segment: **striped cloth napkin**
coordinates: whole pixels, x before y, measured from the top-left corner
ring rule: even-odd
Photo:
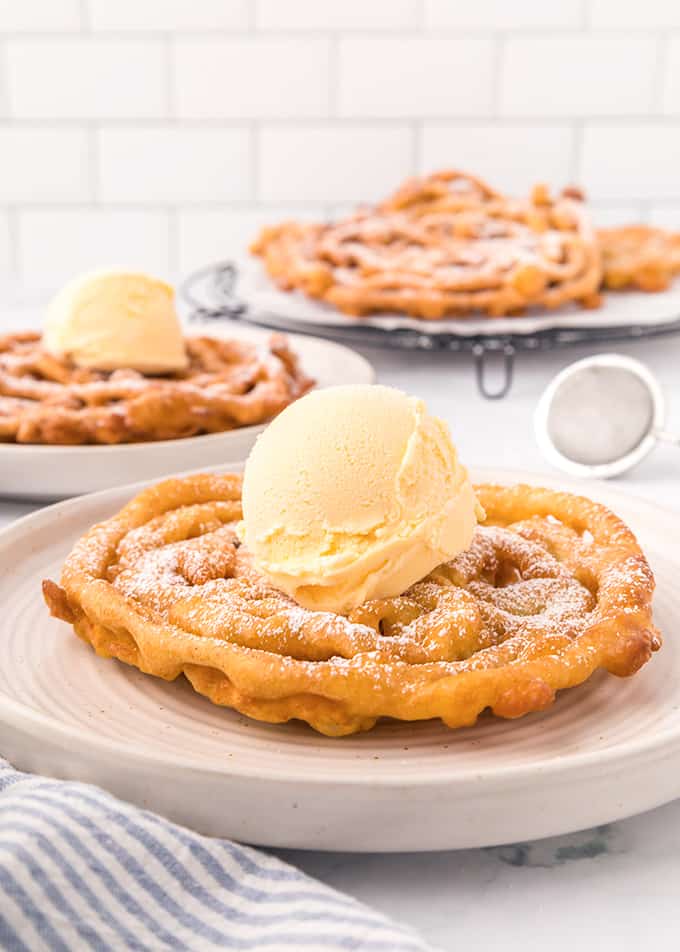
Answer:
[[[57,781],[20,773],[0,760],[0,948],[13,952],[70,952],[84,950],[251,950],[255,952],[360,950],[364,952],[427,952],[431,949],[417,934],[265,853],[227,841],[203,837],[118,800],[95,787],[81,783]]]

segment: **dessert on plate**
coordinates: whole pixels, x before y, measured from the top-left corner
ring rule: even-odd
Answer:
[[[643,225],[631,225],[599,230],[597,234],[603,257],[604,283],[607,288],[617,290],[631,287],[650,292],[662,291],[668,288],[680,271],[680,233],[675,233],[659,228]]]
[[[289,222],[263,229],[250,250],[261,258],[268,275],[284,290],[297,290],[354,316],[393,311],[420,318],[434,319],[478,313],[496,316],[519,313],[528,307],[556,308],[574,301],[588,307],[596,305],[601,278],[600,253],[585,205],[578,194],[567,191],[555,199],[540,185],[527,200],[511,199],[496,192],[480,180],[464,173],[451,171],[407,181],[396,193],[375,207],[367,207],[339,222],[324,224]]]
[[[411,722],[438,717],[451,728],[472,725],[484,710],[510,719],[549,707],[558,691],[580,684],[600,668],[622,677],[635,673],[661,645],[650,613],[654,578],[632,532],[611,511],[583,497],[531,486],[472,485],[443,422],[429,415],[422,402],[386,387],[340,387],[311,393],[282,412],[259,438],[242,476],[208,474],[171,479],[144,490],[114,516],[90,529],[67,558],[60,582],[44,581],[44,596],[53,615],[65,621],[102,656],[115,658],[170,681],[183,673],[199,694],[258,720],[277,723],[299,718],[330,737],[368,730],[383,716]]]
[[[217,432],[266,422],[313,386],[283,335],[273,335],[265,346],[206,336],[184,336],[175,308],[173,289],[162,281],[138,273],[98,272],[72,281],[55,296],[48,309],[43,332],[20,332],[0,337],[0,441],[24,444],[111,444],[163,440]]]
[[[450,170],[408,180],[386,199],[335,222],[321,223],[291,221],[264,228],[250,248],[281,290],[299,292],[355,317],[392,312],[429,320],[451,317],[519,315],[530,309],[557,309],[565,306],[595,308],[601,304],[600,290],[636,287],[651,291],[664,290],[680,270],[680,235],[644,226],[628,226],[594,231],[582,192],[572,187],[553,197],[545,186],[537,185],[525,200],[505,196],[471,174]]]

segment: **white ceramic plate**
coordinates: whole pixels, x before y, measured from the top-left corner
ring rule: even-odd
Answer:
[[[552,311],[534,311],[526,316],[507,318],[478,317],[427,321],[419,320],[395,313],[356,318],[342,313],[332,306],[313,300],[298,292],[282,292],[271,282],[259,261],[246,259],[238,262],[237,295],[247,303],[253,314],[271,315],[284,323],[286,319],[309,326],[311,333],[314,327],[360,328],[371,327],[387,330],[402,328],[420,331],[426,330],[428,334],[452,334],[465,337],[504,334],[528,334],[553,328],[598,328],[618,326],[664,324],[680,319],[680,286],[657,295],[640,292],[606,293],[602,307],[590,311],[575,307]]]
[[[213,705],[192,691],[184,680],[167,684],[114,661],[100,659],[63,624],[49,618],[39,593],[42,578],[56,577],[72,542],[94,522],[109,516],[132,494],[130,487],[75,500],[33,514],[0,533],[0,638],[0,750],[20,768],[97,783],[121,796],[199,830],[259,844],[316,849],[382,851],[477,847],[564,833],[616,820],[680,796],[680,646],[675,636],[680,618],[680,593],[672,539],[680,538],[680,517],[592,483],[590,493],[611,505],[636,530],[657,575],[656,617],[667,643],[636,677],[622,681],[604,673],[563,694],[550,710],[512,722],[486,718],[474,728],[451,732],[437,723],[384,723],[370,733],[327,740],[301,724],[265,725]],[[511,482],[527,477],[525,473],[479,472],[475,477]],[[535,481],[584,491],[584,486],[541,478]]]
[[[106,446],[40,446],[0,443],[0,496],[47,500],[88,493],[147,479],[155,479],[172,472],[245,459],[264,425],[239,428],[228,432],[174,440]],[[303,335],[288,335],[307,373],[316,378],[318,387],[350,383],[371,383],[375,377],[373,368],[361,355],[339,344]],[[214,336],[243,337],[250,340],[266,339],[270,332],[255,328],[211,325],[192,326],[188,332]]]

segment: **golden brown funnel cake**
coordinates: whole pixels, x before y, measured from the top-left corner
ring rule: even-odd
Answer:
[[[613,290],[634,287],[651,292],[662,291],[669,287],[676,275],[680,273],[680,234],[644,225],[630,225],[599,230],[596,234],[603,253],[604,273],[604,285]]]
[[[297,290],[355,316],[394,311],[429,320],[478,314],[494,316],[522,313],[527,307],[556,308],[573,302],[588,307],[598,304],[597,292],[601,282],[601,255],[584,202],[571,191],[554,199],[539,185],[527,200],[510,199],[496,192],[480,180],[460,172],[450,171],[407,181],[387,201],[330,224],[289,222],[263,229],[251,249],[262,261],[271,278],[284,290]]]
[[[296,356],[282,336],[273,335],[264,347],[237,340],[189,336],[185,341],[190,364],[184,371],[149,377],[131,369],[106,372],[80,368],[45,351],[39,333],[27,332],[0,337],[0,442],[59,444],[110,444],[163,440],[224,431],[268,421],[313,386],[313,381],[303,373]]]
[[[306,610],[272,587],[254,568],[234,529],[241,516],[239,475],[202,475],[166,481],[143,491],[111,519],[94,527],[79,541],[65,563],[60,585],[46,580],[43,593],[53,615],[72,624],[77,634],[103,656],[116,658],[169,681],[184,673],[198,693],[256,719],[277,723],[299,718],[326,735],[337,736],[370,729],[381,716],[410,721],[438,718],[452,728],[473,724],[484,709],[511,719],[550,706],[557,691],[580,684],[601,668],[621,677],[635,673],[662,643],[651,619],[652,573],[632,533],[611,511],[585,498],[524,485],[509,487],[482,485],[476,488],[487,517],[468,550],[396,598],[366,602],[347,616]]]

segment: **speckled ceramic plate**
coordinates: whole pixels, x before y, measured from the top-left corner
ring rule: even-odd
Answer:
[[[165,441],[97,446],[46,446],[0,443],[0,497],[49,500],[101,490],[145,479],[157,479],[169,473],[201,466],[212,466],[245,458],[265,425],[238,428],[227,432]],[[373,368],[361,355],[342,345],[308,336],[288,335],[307,373],[315,378],[319,387],[350,383],[372,383],[375,377]],[[242,337],[252,341],[266,339],[271,332],[255,328],[223,326],[213,324],[203,326],[191,325],[188,332],[215,336]]]
[[[564,833],[615,820],[656,806],[680,795],[680,650],[676,634],[680,617],[680,595],[673,541],[680,538],[680,517],[594,484],[575,484],[505,472],[479,472],[477,478],[513,482],[523,479],[584,492],[610,505],[635,529],[657,576],[656,616],[666,645],[635,678],[623,680],[601,673],[579,688],[565,692],[551,709],[513,722],[485,718],[474,728],[451,732],[438,723],[385,723],[369,733],[332,741],[299,724],[272,726],[252,721],[197,696],[183,679],[169,684],[113,661],[100,659],[63,624],[49,618],[40,595],[40,581],[47,576],[56,577],[72,542],[96,521],[110,516],[134,491],[129,487],[63,503],[29,516],[0,533],[0,635],[0,749],[20,768],[97,783],[124,797],[199,830],[260,844],[317,849],[380,851],[476,847]]]

